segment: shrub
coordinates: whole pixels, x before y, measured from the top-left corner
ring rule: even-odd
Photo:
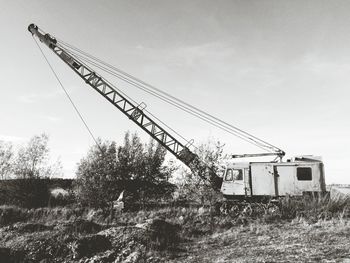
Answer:
[[[0,209],[0,226],[2,226],[12,224],[14,223],[23,221],[27,219],[27,214],[25,209],[17,208],[19,207],[9,206],[1,206]]]
[[[79,238],[71,243],[70,242],[70,247],[73,253],[73,257],[74,259],[78,259],[86,256],[90,256],[96,253],[104,251],[110,248],[111,248],[111,243],[107,237],[100,235],[90,235]]]
[[[350,211],[350,198],[343,198],[331,199],[328,195],[324,196],[316,196],[312,195],[310,196],[305,196],[301,198],[295,198],[287,196],[281,200],[280,207],[280,211],[282,218],[287,219],[292,219],[296,217],[303,217],[311,220],[328,219],[339,216],[346,217],[350,216],[347,211]]]
[[[76,186],[77,197],[78,201],[84,205],[96,208],[104,208],[110,206],[111,201],[116,200],[121,192],[124,191],[128,194],[129,201],[143,203],[151,199],[159,199],[170,195],[174,188],[168,181],[168,179],[173,170],[171,167],[163,165],[166,151],[160,144],[156,144],[152,139],[148,145],[142,145],[139,137],[135,134],[131,135],[126,133],[123,146],[118,146],[113,142],[99,140],[99,145],[91,148],[86,156],[78,163]]]
[[[73,180],[69,179],[52,179],[46,178],[42,179],[34,178],[28,179],[20,179],[4,180],[0,181],[0,205],[16,205],[21,207],[32,208],[44,207],[48,205],[50,201],[51,197],[50,189],[54,188],[59,187],[66,189],[71,189]],[[55,199],[51,200],[51,205],[58,204],[62,205],[66,205],[73,202],[74,199],[70,196],[65,199],[61,199],[57,203]]]

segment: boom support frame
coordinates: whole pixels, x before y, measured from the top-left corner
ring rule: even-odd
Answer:
[[[191,168],[193,166],[198,164],[199,159],[197,155],[190,151],[188,147],[179,141],[158,124],[144,112],[142,107],[133,103],[115,89],[97,73],[82,62],[80,61],[57,44],[57,40],[49,34],[42,34],[37,26],[32,23],[27,29],[42,42],[46,45],[65,63],[80,77],[90,86],[94,89],[142,129],[157,141],[177,158]]]

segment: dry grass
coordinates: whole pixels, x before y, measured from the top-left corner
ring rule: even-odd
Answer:
[[[298,217],[302,217],[311,220],[316,221],[320,219],[328,219],[342,217],[350,217],[350,198],[340,198],[332,199],[328,196],[320,197],[310,196],[299,199],[287,197],[281,200],[280,211],[282,219],[292,219]]]
[[[187,244],[187,252],[178,258],[173,262],[346,262],[345,260],[350,258],[350,223],[348,219],[343,219],[321,220],[315,223],[311,223],[303,219],[295,219],[290,222],[283,221],[278,223],[268,224],[253,222],[246,226],[234,227],[220,233],[215,233],[209,236],[200,238],[195,241]]]
[[[0,206],[0,250],[0,260],[3,255],[39,260],[55,258],[57,262],[75,262],[74,255],[104,260],[117,259],[121,262],[134,258],[145,260],[152,258],[157,262],[214,262],[279,262],[338,262],[349,257],[350,241],[349,201],[344,199],[334,200],[310,197],[302,199],[287,198],[282,201],[277,212],[270,214],[268,209],[261,216],[252,218],[244,214],[236,216],[218,214],[208,208],[188,207],[190,208],[172,207],[133,212],[117,213],[113,219],[107,211],[75,208],[54,208],[26,209],[10,206]],[[81,249],[103,239],[107,245],[109,240],[113,244],[100,247],[94,254],[84,254]],[[148,222],[156,222],[160,224],[153,223],[145,230],[134,226]],[[172,242],[173,235],[179,237],[176,243]],[[95,235],[103,235],[107,238],[100,237]]]

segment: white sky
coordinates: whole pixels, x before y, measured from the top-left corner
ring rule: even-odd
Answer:
[[[350,66],[350,1],[342,1],[121,1],[30,1],[0,0],[0,31],[1,35],[0,64],[1,75],[0,118],[0,138],[20,142],[44,131],[50,135],[52,154],[54,158],[60,156],[64,166],[66,176],[72,176],[77,163],[93,142],[58,85],[27,30],[27,26],[33,22],[46,31],[148,82],[285,150],[288,155],[312,154],[323,156],[326,168],[326,183],[350,183],[348,171],[350,148],[349,96]],[[84,83],[43,46],[59,75],[96,136],[121,142],[126,130],[137,131],[147,142],[147,136],[137,127]],[[193,138],[198,144],[211,136],[226,144],[226,152],[245,153],[258,152],[256,148],[185,114],[126,85],[110,78],[135,100],[145,102],[149,110],[189,139]]]

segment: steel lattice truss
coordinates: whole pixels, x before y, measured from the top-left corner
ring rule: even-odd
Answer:
[[[116,107],[130,119],[157,141],[186,165],[191,166],[198,161],[198,157],[188,149],[187,145],[184,145],[159,125],[143,111],[143,104],[136,105],[129,100],[114,88],[98,74],[57,44],[57,40],[48,34],[41,34],[36,26],[30,24],[29,28],[30,32],[38,37],[40,41],[44,43],[78,75],[89,85]]]

